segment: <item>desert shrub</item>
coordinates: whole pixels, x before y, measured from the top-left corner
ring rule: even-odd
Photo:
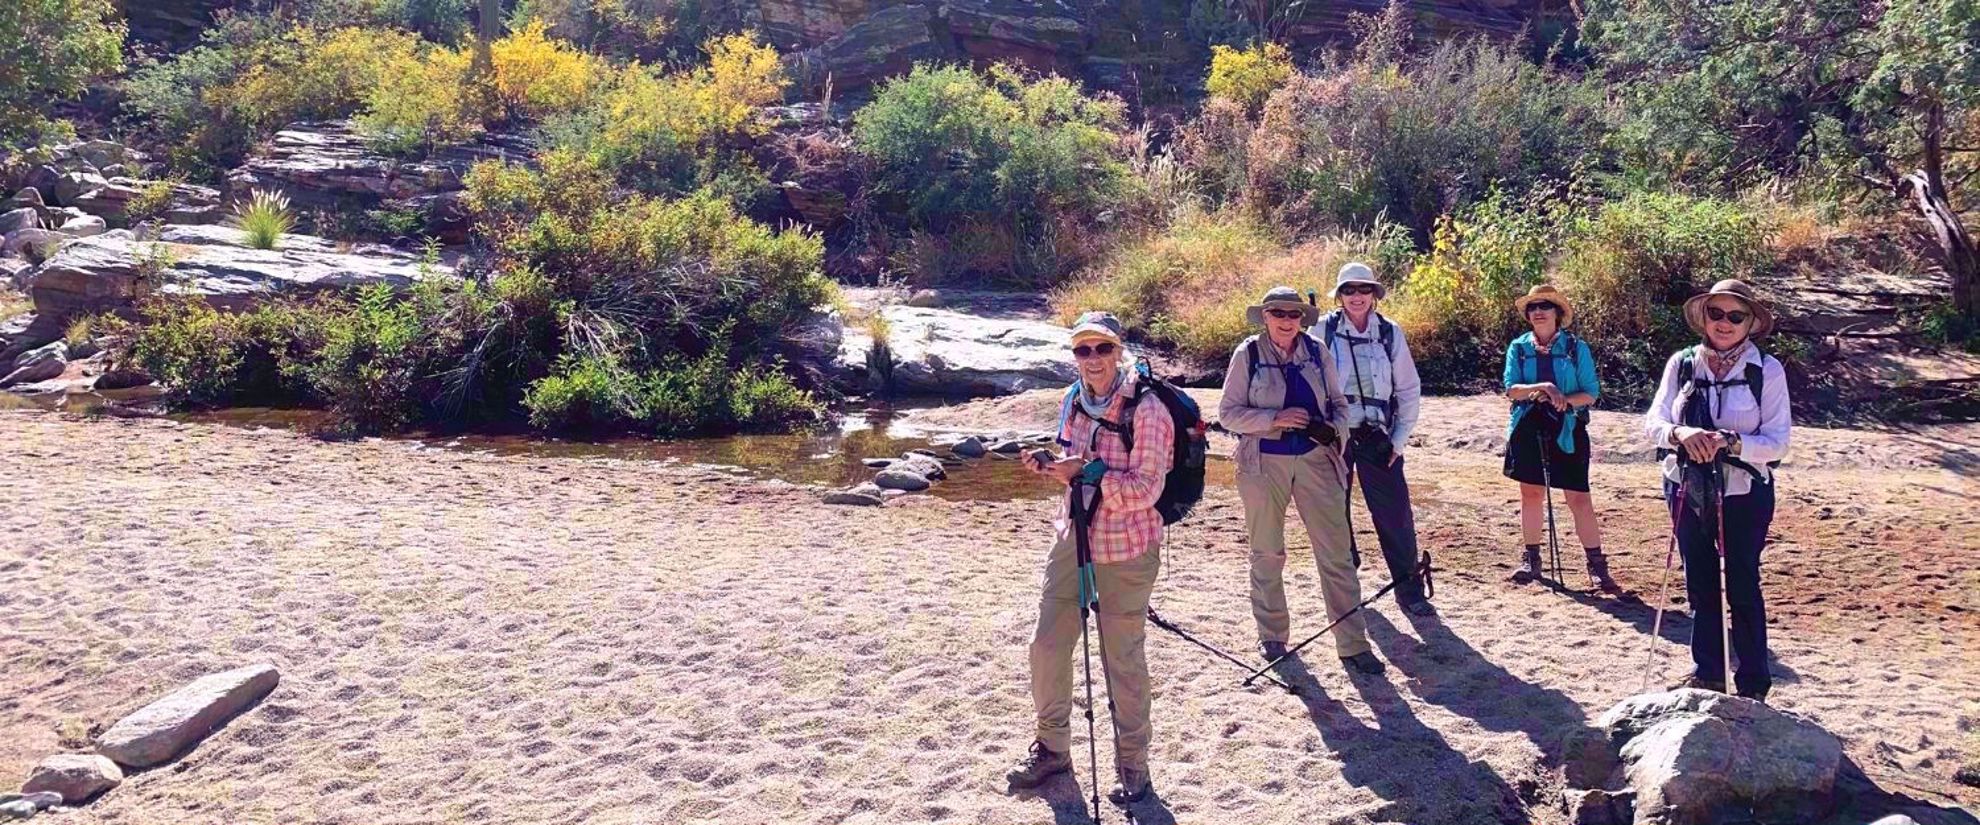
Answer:
[[[111,0],[11,0],[0,14],[0,67],[0,114],[0,144],[19,143],[31,145],[63,135],[67,130],[47,118],[47,107],[56,101],[81,95],[90,80],[120,69],[123,58],[121,46],[125,27]]]
[[[719,6],[695,0],[521,0],[511,17],[517,24],[542,23],[551,35],[579,45],[589,52],[650,63],[689,60],[697,46],[713,36],[723,33],[723,27],[732,22]]]
[[[494,116],[481,108],[482,96],[476,93],[468,78],[472,56],[469,50],[432,49],[420,54],[396,56],[388,65],[382,78],[366,97],[366,111],[356,119],[356,124],[381,151],[410,154],[440,146],[465,142],[481,132],[485,121]]]
[[[649,371],[632,371],[608,357],[565,358],[555,373],[531,385],[525,400],[531,424],[548,430],[581,430],[607,428],[634,428],[661,434],[691,432],[706,422],[722,422],[738,429],[762,429],[810,420],[816,416],[816,401],[774,366],[751,365],[735,369],[722,349],[715,347],[692,361],[672,357]]]
[[[443,348],[428,338],[428,319],[420,317],[420,302],[401,300],[388,286],[380,285],[362,290],[347,311],[330,314],[322,330],[322,344],[307,368],[310,385],[349,428],[361,431],[389,431],[401,428],[419,418],[421,399],[417,391],[427,355]]]
[[[542,22],[530,22],[519,30],[491,44],[492,79],[497,97],[507,118],[513,120],[532,120],[581,109],[587,106],[608,77],[608,67],[601,61],[562,41],[547,37]]]
[[[774,50],[756,42],[751,34],[717,37],[705,44],[706,64],[669,73],[635,65],[621,72],[590,107],[548,119],[544,129],[545,145],[570,150],[613,172],[621,183],[651,195],[678,195],[701,188],[720,192],[736,203],[747,203],[768,183],[744,149],[760,128],[752,121],[756,109],[780,101],[788,83]]]
[[[1552,279],[1576,302],[1576,330],[1598,346],[1605,386],[1615,386],[1617,401],[1639,401],[1648,396],[1668,354],[1694,338],[1682,319],[1682,301],[1722,278],[1752,279],[1772,262],[1763,225],[1752,212],[1735,202],[1668,193],[1637,193],[1604,205],[1588,223],[1585,232],[1572,243]]]
[[[1284,84],[1295,71],[1290,55],[1282,44],[1267,42],[1256,46],[1240,49],[1224,45],[1213,45],[1211,62],[1205,88],[1212,97],[1230,100],[1254,113],[1270,94]]]
[[[125,84],[126,106],[165,147],[175,168],[183,174],[210,176],[242,159],[255,139],[296,120],[346,117],[362,109],[375,87],[404,66],[417,61],[418,39],[402,32],[355,27],[320,29],[292,24],[279,17],[264,19],[234,15],[206,33],[199,46],[137,71]]]
[[[1221,363],[1241,339],[1255,332],[1245,318],[1244,310],[1269,288],[1282,284],[1324,291],[1339,266],[1351,260],[1363,260],[1387,272],[1411,257],[1407,235],[1393,225],[1369,234],[1341,233],[1288,246],[1254,216],[1228,212],[1187,214],[1165,230],[1123,245],[1092,271],[1054,292],[1053,305],[1063,323],[1085,310],[1106,309],[1119,314],[1133,337],[1170,346],[1186,357],[1207,364]]]
[[[903,216],[907,230],[946,234],[955,227],[992,222],[1003,223],[1018,249],[1030,253],[1059,249],[1053,237],[1080,223],[1089,223],[1115,207],[1132,182],[1127,167],[1116,154],[1124,112],[1120,102],[1110,97],[1086,98],[1072,82],[1057,77],[1031,78],[1003,66],[982,74],[965,68],[921,66],[882,85],[873,102],[855,114],[854,142],[874,166],[873,193]],[[1012,258],[1007,268],[1023,279],[1051,280],[1078,263],[1047,256]]]
[[[134,224],[163,216],[170,210],[175,194],[175,186],[178,182],[169,178],[147,182],[137,196],[125,204],[125,216],[127,221]]]
[[[1436,219],[1485,196],[1495,187],[1517,193],[1545,179],[1569,179],[1598,156],[1607,110],[1599,86],[1526,61],[1514,46],[1481,40],[1448,41],[1415,56],[1400,49],[1408,40],[1407,15],[1388,14],[1369,24],[1353,59],[1331,59],[1310,73],[1294,73],[1266,97],[1256,124],[1246,119],[1243,103],[1213,101],[1184,132],[1181,155],[1216,203],[1235,202],[1293,228],[1371,227],[1383,219],[1409,227],[1420,248],[1428,245]]]

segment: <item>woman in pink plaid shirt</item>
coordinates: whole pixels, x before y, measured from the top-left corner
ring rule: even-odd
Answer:
[[[1135,397],[1136,374],[1127,367],[1120,322],[1110,313],[1088,312],[1076,322],[1070,339],[1080,384],[1057,438],[1068,454],[1061,459],[1039,449],[1024,456],[1034,471],[1068,484],[1084,473],[1098,476],[1099,505],[1092,517],[1089,533],[1099,605],[1104,670],[1118,725],[1116,761],[1121,784],[1108,795],[1119,806],[1145,799],[1151,787],[1147,751],[1152,731],[1144,636],[1145,617],[1159,569],[1163,522],[1155,506],[1172,462],[1174,423],[1162,404],[1150,398],[1133,405],[1131,423],[1121,420],[1128,401]],[[1030,648],[1031,680],[1036,716],[1036,736],[1025,757],[1007,776],[1014,787],[1032,788],[1071,768],[1071,717],[1074,676],[1073,653],[1081,634],[1074,529],[1069,514],[1062,510],[1053,546],[1046,560],[1038,623]],[[1100,426],[1100,419],[1132,429],[1134,446],[1130,451],[1120,433]]]

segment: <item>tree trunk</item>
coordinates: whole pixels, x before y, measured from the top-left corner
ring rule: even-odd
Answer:
[[[1971,319],[1980,321],[1980,289],[1976,289],[1976,281],[1980,281],[1980,250],[1976,250],[1973,239],[1944,195],[1943,189],[1936,190],[1926,172],[1920,169],[1905,177],[1899,185],[1900,195],[1907,197],[1932,229],[1938,263],[1945,268],[1952,281],[1952,297],[1955,308]]]

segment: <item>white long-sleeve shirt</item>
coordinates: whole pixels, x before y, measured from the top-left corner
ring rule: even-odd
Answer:
[[[1766,463],[1785,459],[1789,449],[1791,423],[1789,390],[1784,369],[1777,360],[1750,346],[1742,359],[1722,380],[1713,376],[1702,353],[1694,355],[1693,380],[1717,381],[1714,386],[1697,386],[1690,391],[1704,395],[1716,428],[1740,433],[1741,444],[1739,460],[1752,466],[1772,483],[1772,472]],[[1692,348],[1675,352],[1668,360],[1652,404],[1644,415],[1644,431],[1654,446],[1675,450],[1670,434],[1682,424],[1681,407],[1687,389],[1679,384],[1680,361]],[[1752,490],[1753,476],[1741,470],[1726,473],[1725,495],[1744,495]],[[1747,364],[1760,363],[1762,370],[1762,398],[1756,399],[1744,378]],[[1666,456],[1663,466],[1665,478],[1675,483],[1681,481],[1677,455]]]
[[[1340,317],[1335,334],[1336,340],[1326,342],[1334,357],[1343,395],[1350,397],[1348,424],[1350,428],[1372,421],[1387,427],[1395,452],[1401,455],[1418,421],[1421,407],[1421,381],[1402,329],[1393,325],[1393,361],[1381,343],[1378,313],[1370,311],[1367,330],[1357,330],[1343,311],[1335,310]],[[1393,396],[1395,404],[1394,421],[1388,421],[1384,404]],[[1325,337],[1325,319],[1310,330],[1318,337]]]

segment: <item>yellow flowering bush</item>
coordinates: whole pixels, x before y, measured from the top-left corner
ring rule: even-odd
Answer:
[[[556,113],[574,111],[588,105],[609,77],[609,68],[600,60],[564,42],[547,36],[542,21],[530,21],[520,30],[491,44],[492,79],[496,94],[508,117],[534,119]]]
[[[1228,99],[1241,105],[1249,112],[1257,112],[1269,95],[1293,76],[1294,67],[1287,49],[1278,43],[1268,42],[1251,48],[1237,49],[1221,44],[1212,46],[1212,59],[1205,90],[1213,97]]]

